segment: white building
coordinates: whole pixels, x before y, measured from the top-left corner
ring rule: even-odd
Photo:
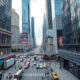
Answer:
[[[20,36],[19,23],[19,16],[13,8],[12,12],[12,16],[11,25],[11,30],[12,34],[11,39],[11,43],[12,45],[17,44],[19,44]]]

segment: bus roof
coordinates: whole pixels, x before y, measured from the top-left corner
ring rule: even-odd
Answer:
[[[17,71],[15,75],[16,75],[20,74],[23,70],[24,69],[19,69],[21,70]]]

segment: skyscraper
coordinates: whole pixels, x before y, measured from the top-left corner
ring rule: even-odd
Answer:
[[[61,0],[54,0],[55,8],[55,19],[56,25],[56,29],[57,33],[56,31],[57,35],[57,45],[59,49],[61,46],[59,41],[62,37],[62,18],[61,5]]]
[[[35,48],[35,37],[34,26],[34,17],[32,17],[31,20],[31,35],[32,43],[32,47]]]
[[[77,77],[80,79],[80,53],[79,55],[80,49],[80,18],[79,20],[80,16],[80,0],[62,0],[62,19],[63,33],[64,42],[63,49],[61,50],[59,50],[59,55],[62,61],[63,65],[64,68],[68,70],[72,73]]]
[[[0,53],[4,52],[2,53],[8,53],[10,51],[11,45],[11,14],[12,4],[12,0],[6,0],[8,1],[4,0],[0,0]]]
[[[30,0],[22,0],[22,32],[21,39],[21,43],[25,44],[29,44],[30,42]]]
[[[47,46],[46,44],[47,48],[46,50],[48,50],[46,52],[48,56],[49,54],[49,56],[53,54],[53,35],[52,31],[53,33],[52,28],[52,13],[51,4],[51,0],[46,0],[46,22],[47,26],[46,24],[47,34]]]
[[[47,38],[46,34],[47,36],[46,29],[46,18],[44,14],[43,21],[43,41],[42,46],[43,44],[43,48],[46,52],[46,38],[47,40],[46,36]]]
[[[28,33],[29,35],[30,31],[30,0],[22,0],[22,33]]]
[[[55,15],[58,16],[60,15],[61,17],[61,0],[54,0],[55,8]]]
[[[15,44],[19,44],[20,40],[19,42],[20,38],[20,34],[19,25],[19,16],[17,12],[13,9],[12,10],[12,14],[11,18],[12,16],[11,20],[12,18],[11,23],[11,33],[12,31],[11,40],[11,46]]]

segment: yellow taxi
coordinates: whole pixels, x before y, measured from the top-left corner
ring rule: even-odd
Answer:
[[[59,76],[58,76],[57,72],[52,72],[51,77],[52,75],[52,80],[59,80]]]

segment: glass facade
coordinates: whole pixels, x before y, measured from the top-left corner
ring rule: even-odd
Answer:
[[[68,44],[64,46],[68,48],[70,47],[70,51],[72,47],[72,50],[80,51],[79,47],[80,43],[80,18],[79,20],[80,16],[80,1],[78,0],[63,0],[63,6],[62,13],[63,17],[62,15],[63,20],[62,18],[63,24],[63,30],[64,40],[64,44]]]
[[[64,60],[62,60],[64,68],[66,68],[67,69],[77,77],[80,79],[80,53],[79,55],[80,49],[80,0],[62,0],[62,18],[63,32],[64,41],[64,45],[62,50],[59,50],[59,56]]]
[[[52,15],[51,4],[51,0],[46,0],[46,5],[47,13],[46,11],[47,15],[47,19],[48,21],[47,20],[48,24],[48,28],[51,29],[52,29]]]
[[[54,0],[55,4],[55,15],[61,15],[61,0]]]
[[[22,32],[25,33],[30,33],[30,0],[22,0]]]
[[[8,31],[11,31],[11,8],[12,4],[11,6],[11,0],[6,0],[8,1],[2,0],[0,2],[0,28],[4,29]]]
[[[46,42],[47,36],[46,33],[47,35],[46,23],[46,18],[44,14],[43,23],[43,48],[45,52],[46,50]]]
[[[35,48],[35,37],[34,26],[34,17],[32,17],[31,20],[31,34],[32,32],[31,36],[32,36],[33,48]]]
[[[0,0],[0,52],[3,51],[1,52],[7,53],[8,50],[9,52],[8,48],[10,48],[11,44],[11,14],[12,4],[12,0],[6,0],[8,1],[4,0]]]

